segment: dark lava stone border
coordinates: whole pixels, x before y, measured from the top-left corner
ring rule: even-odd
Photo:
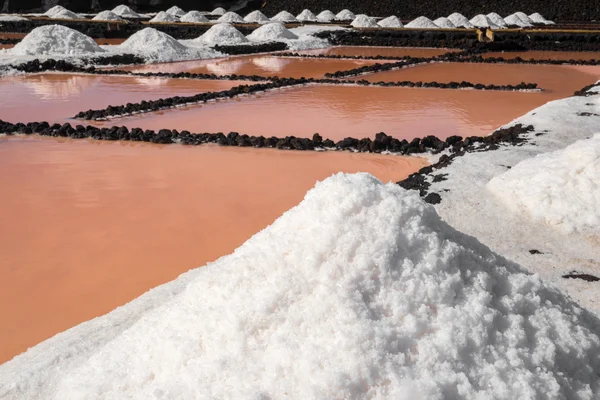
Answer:
[[[570,279],[580,279],[589,282],[596,282],[600,281],[600,278],[586,273],[580,273],[576,271],[573,271],[569,273],[561,276],[563,277],[561,278]]]
[[[102,57],[88,58],[80,59],[81,64],[86,66],[78,65],[66,60],[61,60],[49,59],[42,61],[38,59],[15,65],[9,65],[9,67],[25,73],[36,73],[48,71],[71,72],[91,72],[95,71],[94,65],[100,66],[111,65],[137,65],[145,63],[145,59],[131,54],[125,54],[123,55],[117,55]]]
[[[222,53],[233,55],[240,55],[260,53],[267,53],[287,50],[288,48],[287,44],[282,42],[271,42],[269,43],[253,45],[215,45],[213,49]]]
[[[375,56],[345,55],[313,54],[302,54],[294,52],[286,52],[275,55],[281,57],[303,58],[316,59],[340,59],[363,60],[408,60],[413,58],[409,56],[383,56],[379,55]]]
[[[543,59],[524,59],[520,57],[513,58],[493,57],[484,58],[480,55],[476,55],[464,57],[451,55],[444,57],[444,62],[469,63],[483,63],[492,64],[496,63],[511,64],[521,64],[544,65],[576,65],[595,66],[600,65],[600,60],[590,59],[591,60],[581,59],[567,59],[563,60]]]
[[[346,31],[325,31],[314,34],[316,36],[328,40],[334,45],[357,46],[398,47],[423,47],[446,48],[458,48],[465,49],[475,46],[477,42],[477,34],[473,31],[443,31],[435,30],[425,31],[373,29],[374,30]]]

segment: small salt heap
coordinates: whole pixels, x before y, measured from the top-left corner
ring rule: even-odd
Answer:
[[[258,23],[262,24],[271,22],[269,18],[260,11],[259,10],[255,10],[247,15],[248,16],[244,17],[244,21],[250,23]]]
[[[448,18],[444,17],[441,17],[433,21],[435,25],[439,26],[440,28],[447,29],[451,29],[455,28],[455,26]]]
[[[144,16],[136,12],[129,7],[125,5],[119,5],[112,10],[112,12],[123,18],[137,19],[144,18]]]
[[[181,22],[194,23],[208,23],[209,21],[201,12],[197,11],[189,11],[189,12],[182,16],[180,19]]]
[[[341,21],[351,21],[355,19],[356,17],[356,15],[349,10],[347,9],[345,9],[341,11],[336,15],[336,20]]]
[[[178,22],[179,18],[176,16],[172,14],[170,14],[164,11],[161,11],[153,18],[148,22]]]
[[[438,26],[432,21],[428,18],[423,16],[417,18],[405,25],[406,28],[427,29],[439,29],[440,27]]]
[[[336,17],[336,15],[332,12],[329,10],[324,10],[316,16],[317,20],[321,22],[329,22],[333,21]]]
[[[302,22],[307,21],[317,21],[315,14],[313,14],[310,10],[306,9],[304,9],[297,17],[296,15],[297,20]]]
[[[473,25],[478,28],[485,28],[496,29],[498,28],[486,15],[480,14],[471,19],[470,22]]]
[[[45,16],[52,17],[60,12],[67,10],[65,7],[58,5],[57,5],[47,10],[44,14]]]
[[[294,39],[298,39],[298,36],[297,36],[285,27],[282,23],[278,22],[273,22],[260,27],[255,30],[247,36],[247,39],[258,42],[277,41],[283,39],[287,40]]]
[[[186,12],[182,9],[177,6],[174,6],[170,8],[165,12],[167,13],[175,16],[180,17],[186,14]]]
[[[466,17],[459,13],[454,12],[449,17],[448,15],[448,20],[453,23],[455,27],[460,27],[470,29],[474,28],[474,27]]]
[[[401,23],[400,19],[395,16],[392,15],[379,21],[377,24],[381,27],[390,28],[402,28],[403,24]]]
[[[238,14],[230,11],[231,12],[227,12],[217,19],[217,22],[224,23],[245,23],[244,19]]]
[[[520,17],[515,14],[511,14],[511,15],[504,18],[504,20],[507,26],[514,26],[523,28],[528,27],[534,26],[530,23],[523,21]]]
[[[533,24],[533,22],[529,17],[528,15],[523,12],[515,12],[514,15],[516,16],[524,22],[524,23]]]
[[[492,13],[487,14],[488,19],[493,23],[500,28],[506,28],[507,26],[503,18],[498,14],[494,12],[490,12]]]
[[[226,10],[224,8],[220,7],[216,8],[209,14],[213,15],[217,16],[217,15],[221,16],[225,14],[226,12]]]
[[[533,23],[538,24],[551,25],[555,24],[553,21],[545,19],[540,13],[534,13],[530,15],[529,14],[529,18]]]
[[[94,17],[93,16],[92,20],[103,21],[124,21],[123,19],[113,12],[108,10],[106,10],[99,13]]]
[[[378,27],[375,18],[370,17],[364,14],[358,14],[352,22],[351,25],[356,28],[367,28]]]
[[[56,19],[79,19],[82,17],[77,14],[69,10],[66,10],[66,9],[54,14],[51,18]]]
[[[64,55],[69,56],[88,55],[105,52],[92,38],[68,27],[60,25],[46,25],[34,29],[13,48],[9,50],[12,55],[32,55],[36,56],[41,55]]]
[[[248,43],[248,41],[242,33],[229,23],[220,23],[213,26],[197,39],[194,39],[194,42],[199,42],[209,44],[217,44],[224,45]]]
[[[281,11],[276,15],[271,18],[272,21],[281,22],[298,22],[298,21],[295,16],[287,11]]]

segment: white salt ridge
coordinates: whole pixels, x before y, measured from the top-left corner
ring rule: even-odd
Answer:
[[[511,15],[506,17],[505,16],[504,20],[507,26],[527,27],[531,27],[534,26],[530,23],[524,21],[518,16],[514,14]]]
[[[356,28],[367,28],[378,27],[377,22],[376,24],[376,19],[363,14],[358,14],[355,18],[351,23],[351,27],[352,26]]]
[[[214,25],[201,36],[193,41],[210,44],[238,44],[247,43],[248,41],[242,33],[229,23],[220,23]]]
[[[168,13],[164,11],[160,11],[156,16],[149,21],[150,22],[179,22],[179,18],[176,16],[172,14]]]
[[[600,238],[600,134],[596,134],[593,138],[578,141],[561,150],[545,153],[522,161],[506,172],[494,178],[487,184],[487,188],[511,210],[534,220],[543,222],[550,225],[566,234],[574,232],[594,235]]]
[[[516,16],[524,22],[530,24],[534,23],[533,22],[529,17],[528,15],[523,12],[514,12],[516,13],[512,14]]]
[[[298,36],[293,33],[285,27],[282,23],[278,22],[273,23],[269,23],[258,28],[246,37],[248,40],[261,42],[262,41],[277,41],[283,39],[293,40],[294,39],[298,39]]]
[[[336,16],[334,13],[329,10],[325,10],[321,12],[316,16],[316,17],[318,21],[326,22],[330,22],[334,20],[335,20]]]
[[[217,22],[234,23],[245,23],[244,19],[238,14],[234,12],[227,12],[217,19]]]
[[[68,11],[65,7],[58,5],[55,6],[47,10],[43,15],[50,17],[51,17],[58,13],[66,10]]]
[[[279,22],[298,22],[298,21],[295,16],[287,11],[281,11],[276,15],[271,18],[272,21]]]
[[[518,399],[549,398],[594,399],[600,394],[600,321],[556,289],[443,222],[432,207],[424,203],[415,192],[406,191],[393,183],[384,184],[367,174],[338,174],[316,185],[300,203],[231,254],[153,290],[129,304],[50,339],[0,367],[0,392],[6,398],[85,399],[216,398],[291,398]]]
[[[266,23],[271,22],[271,20],[259,10],[255,10],[247,15],[248,16],[244,17],[244,21],[250,23]]]
[[[351,21],[355,19],[356,17],[356,15],[349,10],[347,9],[345,9],[336,14],[336,20],[341,21]]]
[[[77,14],[69,10],[62,10],[53,14],[50,18],[57,19],[66,19],[64,20],[73,19],[79,19],[82,17]]]
[[[403,26],[399,18],[393,15],[379,21],[377,24],[381,27],[390,28],[402,28]]]
[[[487,28],[496,29],[499,27],[491,21],[486,15],[480,14],[471,19],[470,22],[473,26],[480,28]]]
[[[553,21],[545,19],[540,13],[534,13],[528,16],[528,17],[532,22],[533,23],[549,25],[555,24]]]
[[[189,12],[182,16],[180,19],[181,22],[194,23],[208,23],[209,21],[201,12],[197,11],[189,11]]]
[[[177,6],[173,6],[167,10],[166,9],[166,13],[179,17],[180,17],[186,14],[186,13],[184,10]]]
[[[128,18],[137,19],[144,18],[145,16],[136,12],[132,9],[129,7],[125,5],[120,5],[115,7],[112,11],[114,13],[124,18]]]
[[[93,20],[106,21],[124,21],[122,18],[113,12],[108,10],[106,10],[99,13],[91,19]]]
[[[300,14],[296,16],[296,19],[299,21],[317,21],[317,19],[314,13],[307,9],[304,9]]]
[[[24,17],[18,15],[2,14],[0,16],[0,22],[23,21],[28,21],[28,19]]]
[[[92,38],[70,28],[60,25],[46,25],[34,29],[10,50],[7,50],[13,55],[27,56],[30,55],[36,56],[43,55],[64,55],[69,56],[88,55],[105,52]]]
[[[468,18],[467,19],[464,15],[455,12],[448,16],[448,20],[453,23],[455,27],[460,27],[470,29],[475,27],[471,24],[471,23]]]
[[[218,15],[222,16],[223,15],[227,12],[224,8],[220,7],[216,8],[211,12],[211,15]]]
[[[438,26],[432,21],[428,18],[423,16],[417,18],[405,25],[406,28],[410,28],[431,29],[439,29],[440,27]]]
[[[487,16],[492,23],[493,23],[500,28],[506,28],[507,25],[506,24],[503,18],[498,14],[494,12],[490,12],[492,13],[487,14]]]
[[[448,18],[444,17],[441,17],[433,21],[433,23],[441,28],[446,29],[451,29],[455,28],[455,26]]]

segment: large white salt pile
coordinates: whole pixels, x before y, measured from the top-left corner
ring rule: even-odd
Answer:
[[[577,232],[593,234],[600,238],[600,159],[600,134],[596,134],[593,138],[578,141],[561,150],[542,154],[522,161],[506,172],[492,179],[486,186],[512,211],[522,213],[525,217],[548,224],[566,233]]]
[[[136,12],[129,7],[125,5],[119,5],[112,10],[112,12],[124,18],[139,19],[144,17],[144,16]]]
[[[517,16],[519,18],[524,22],[530,24],[534,23],[533,22],[529,17],[528,15],[523,12],[515,12],[513,15]]]
[[[62,11],[66,11],[67,10],[65,7],[58,5],[56,5],[49,9],[44,13],[45,16],[52,17],[56,14]]]
[[[474,28],[474,27],[467,18],[463,15],[459,13],[455,12],[448,16],[448,20],[449,20],[453,23],[455,27],[460,27],[469,29]]]
[[[529,20],[533,23],[539,24],[550,25],[555,24],[553,21],[545,19],[540,13],[534,13],[528,16]]]
[[[403,24],[401,23],[400,19],[393,15],[379,21],[377,24],[381,27],[392,28],[402,28]]]
[[[505,28],[506,26],[506,24],[503,18],[498,14],[494,12],[490,12],[492,13],[487,14],[487,16],[492,23],[493,23],[500,28]]]
[[[336,16],[334,13],[329,10],[325,10],[321,12],[316,16],[316,17],[318,21],[323,22],[330,22],[334,20],[335,20]]]
[[[271,18],[271,21],[280,22],[298,22],[298,21],[295,16],[287,11],[281,11],[276,15]]]
[[[255,29],[252,33],[247,36],[247,39],[260,42],[265,41],[275,41],[283,39],[291,40],[289,39],[298,39],[298,36],[293,33],[284,26],[283,23],[277,22],[273,22],[262,26],[259,28]]]
[[[349,10],[347,9],[345,9],[336,14],[336,20],[341,21],[351,21],[355,19],[356,17],[356,15]]]
[[[455,28],[455,26],[448,18],[444,17],[440,17],[433,21],[434,24],[441,28],[446,29],[451,29]]]
[[[300,14],[296,16],[296,19],[299,21],[316,21],[317,19],[314,13],[307,9],[304,9]]]
[[[491,21],[486,15],[480,14],[473,17],[470,21],[470,23],[474,26],[480,28],[487,28],[496,29],[499,27]]]
[[[260,11],[259,10],[255,10],[247,15],[248,16],[244,17],[244,21],[250,23],[266,23],[271,22],[269,18]]]
[[[156,289],[105,316],[97,318],[46,341],[0,367],[0,388],[10,399],[102,399],[194,399],[215,398],[238,399],[383,399],[597,399],[600,394],[600,320],[551,286],[495,253],[472,237],[460,233],[442,221],[433,208],[422,201],[416,192],[409,192],[392,183],[385,184],[366,174],[339,174],[320,183],[306,195],[304,200],[231,254]]]
[[[60,25],[46,25],[34,29],[10,50],[10,53],[14,55],[63,55],[67,56],[88,55],[98,53],[103,53],[104,51],[92,38],[68,27]]]
[[[164,11],[160,11],[156,16],[149,21],[150,22],[178,22],[179,18],[176,16],[172,14],[170,14]]]
[[[351,26],[352,26],[356,28],[367,28],[378,27],[377,22],[376,24],[376,19],[372,17],[370,17],[364,14],[360,14],[355,17],[355,19],[351,22]]]
[[[432,21],[428,18],[423,16],[417,18],[405,25],[406,28],[432,29],[436,29],[441,28],[438,26]]]
[[[124,21],[122,18],[113,12],[108,10],[106,10],[99,13],[91,19],[93,20],[104,21]]]
[[[220,23],[214,25],[201,36],[193,41],[211,44],[222,44],[220,45],[229,44],[239,44],[249,42],[242,33],[229,23]]]
[[[28,19],[24,17],[18,15],[4,14],[0,14],[0,22],[10,22],[15,21],[13,22],[20,21],[28,21]]]
[[[245,23],[244,19],[238,14],[230,11],[231,12],[227,12],[217,19],[217,22],[234,23]]]
[[[186,13],[184,10],[177,6],[173,6],[167,10],[166,9],[166,13],[179,17],[180,17],[186,14]]]
[[[221,16],[223,15],[227,12],[224,8],[220,7],[217,7],[209,14],[213,15],[217,15]]]
[[[507,26],[527,27],[531,27],[534,26],[530,23],[523,21],[520,17],[515,14],[511,14],[511,15],[504,18],[504,20]]]
[[[197,11],[189,11],[189,12],[182,16],[180,19],[181,22],[194,23],[208,23],[209,21],[201,12]]]

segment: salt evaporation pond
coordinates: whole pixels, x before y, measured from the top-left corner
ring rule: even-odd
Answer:
[[[195,147],[125,142],[108,142],[19,136],[0,138],[0,239],[0,364],[31,346],[79,323],[105,313],[133,299],[153,287],[176,278],[179,274],[231,252],[251,236],[271,223],[285,211],[298,203],[315,183],[337,172],[369,172],[385,181],[402,179],[426,164],[419,158],[369,154],[304,152],[222,147],[207,145]]]
[[[307,50],[298,53],[307,54],[339,55],[346,56],[367,56],[372,57],[376,56],[397,57],[402,57],[406,56],[415,57],[435,57],[446,53],[460,51],[455,49],[433,48],[403,47],[380,47],[358,46],[340,46],[338,47],[332,47],[324,49]]]
[[[587,52],[565,51],[539,51],[531,50],[533,51],[517,52],[491,52],[482,54],[483,58],[501,57],[505,59],[513,59],[519,57],[526,60],[532,59],[541,60],[547,59],[554,60],[593,60],[591,59],[600,60],[600,51],[596,52]]]

